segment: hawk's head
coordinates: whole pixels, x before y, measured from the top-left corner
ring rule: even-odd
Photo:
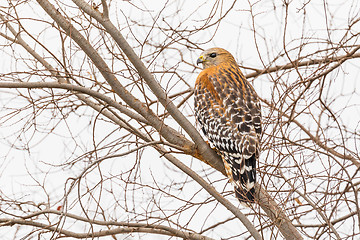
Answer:
[[[215,47],[216,48],[211,48],[204,51],[200,56],[197,61],[197,65],[201,63],[203,64],[203,69],[209,68],[210,67],[217,66],[223,63],[233,64],[237,64],[234,58],[229,52],[224,49]]]

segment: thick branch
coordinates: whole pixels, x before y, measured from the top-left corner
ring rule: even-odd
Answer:
[[[216,153],[210,150],[209,146],[203,139],[193,125],[180,111],[169,98],[160,85],[155,79],[149,70],[148,70],[120,32],[112,23],[109,19],[103,16],[100,12],[96,11],[89,5],[85,2],[81,0],[72,0],[76,5],[100,23],[113,38],[132,63],[140,75],[145,81],[152,91],[155,94],[159,101],[177,122],[187,133],[196,145],[199,153],[192,156],[194,156],[207,163],[218,170],[223,170],[224,168],[222,161],[208,161],[208,159],[215,159]]]
[[[110,85],[116,94],[122,98],[127,104],[145,118],[146,118],[150,125],[152,126],[169,142],[187,149],[189,154],[195,155],[192,143],[173,129],[166,125],[149,109],[140,101],[137,99],[121,85],[105,62],[99,54],[71,23],[64,18],[56,9],[55,7],[46,0],[36,0],[47,13],[66,33],[70,37],[74,40],[87,55],[98,69],[102,75]]]

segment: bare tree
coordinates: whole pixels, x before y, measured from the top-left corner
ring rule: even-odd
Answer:
[[[360,216],[358,194],[360,160],[358,147],[359,139],[360,99],[358,77],[360,9],[356,1],[333,2],[251,1],[246,2],[228,1],[170,1],[160,4],[129,1],[38,0],[34,1],[9,0],[0,4],[2,65],[0,79],[0,104],[1,150],[0,233],[10,239],[104,238],[111,239],[151,239],[155,238],[204,239],[357,239],[360,234]],[[233,52],[249,81],[253,83],[262,100],[264,133],[262,137],[262,152],[258,166],[257,203],[247,208],[238,203],[227,180],[221,158],[207,144],[197,130],[193,114],[193,84],[200,69],[194,64],[203,47],[216,45],[221,41]]]

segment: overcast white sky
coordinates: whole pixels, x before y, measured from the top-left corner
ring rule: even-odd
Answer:
[[[326,19],[323,1],[309,1],[306,7],[306,16],[304,20],[303,9],[304,1],[291,1],[287,26],[284,25],[284,9],[280,1],[260,1],[252,7],[256,18],[253,26],[248,1],[238,1],[233,9],[217,28],[211,28],[191,37],[191,41],[199,43],[210,41],[200,46],[204,49],[215,46],[223,47],[231,52],[242,66],[261,69],[283,49],[285,44],[288,51],[309,38],[319,40],[308,45],[301,54],[309,53],[322,46],[325,39],[336,42],[341,40],[350,20],[349,16],[359,16],[360,4],[356,1],[342,1],[332,0],[326,2]],[[25,134],[18,134],[25,125],[22,118],[30,112],[19,113],[13,120],[0,122],[0,187],[2,194],[9,196],[15,195],[17,199],[40,201],[46,197],[45,192],[40,189],[38,185],[44,185],[53,192],[47,193],[54,197],[63,194],[65,181],[84,168],[87,163],[78,163],[66,171],[61,170],[55,166],[61,164],[70,156],[80,155],[91,148],[93,134],[100,139],[113,130],[112,125],[102,122],[93,129],[93,119],[86,116],[92,113],[83,107],[77,113],[84,116],[70,115],[65,122],[61,122],[51,134],[32,134],[33,128]],[[341,122],[359,130],[360,111],[358,105],[360,101],[359,60],[353,60],[341,68],[341,72],[335,71],[330,77],[332,84],[328,91],[328,96],[334,96],[333,110],[337,112],[343,109]],[[190,28],[201,25],[209,13],[210,4],[201,4],[193,0],[169,2],[159,19],[158,24],[164,26],[169,24],[173,27]],[[120,22],[125,18],[148,24],[156,18],[165,1],[113,1],[111,11],[114,11],[112,20]],[[155,175],[159,181],[170,181],[172,177],[183,177],[182,173],[167,176],[169,164],[159,158],[153,150],[147,150],[146,157],[154,160],[142,162],[144,182],[151,181]],[[12,50],[16,51],[17,56],[29,57],[19,46],[11,48],[3,48],[0,64],[0,74],[15,71],[29,71],[29,67],[20,61],[13,60]],[[16,91],[0,89],[0,118],[5,119],[10,110],[25,106],[26,101],[16,97]],[[23,20],[23,26],[32,32],[42,32],[39,39],[50,48],[57,48],[58,41],[56,32],[49,29],[45,30],[33,20]],[[271,99],[270,83],[264,75],[251,80],[258,94],[265,99]],[[132,164],[127,164],[125,158],[120,161],[110,161],[103,164],[102,171],[106,172],[118,168],[130,168]],[[36,121],[40,131],[47,128],[48,122],[52,126],[57,125],[47,111],[43,112]],[[188,79],[188,84],[193,85],[199,70],[194,70],[184,64],[178,67],[183,70],[183,77]],[[44,14],[37,6],[32,9],[19,9],[18,15],[22,17],[38,18]],[[201,50],[188,51],[185,47],[182,52],[187,62],[195,63]],[[133,28],[133,34],[142,41],[147,35],[147,29]],[[159,42],[167,41],[166,36],[155,31],[151,34],[152,39],[159,38]],[[173,54],[173,59],[166,59],[168,64],[177,64],[179,57]],[[288,63],[288,58],[279,58],[276,65]],[[160,239],[159,236],[150,235],[142,239]],[[289,57],[296,59],[298,52],[291,51]],[[192,105],[191,99],[185,112],[190,113]],[[223,13],[229,6],[229,1],[223,3]],[[329,34],[327,28],[338,29]],[[96,183],[98,172],[92,173]],[[193,161],[194,166],[201,168],[199,163]],[[129,37],[130,44],[135,44],[134,39]],[[152,49],[144,49],[143,56]],[[286,26],[287,33],[284,39],[283,32]],[[360,23],[353,30],[360,30]],[[31,139],[31,145],[23,144]],[[254,25],[256,29],[255,40],[253,29]],[[162,82],[165,89],[167,79]],[[0,233],[9,231],[1,228]],[[0,38],[0,44],[4,43],[4,39]],[[339,96],[343,97],[339,101],[335,101]],[[252,72],[244,69],[245,74]],[[149,10],[144,15],[143,9]],[[61,203],[52,202],[53,206]],[[176,17],[172,15],[178,10]],[[290,77],[288,81],[296,81]],[[196,185],[193,190],[200,189]],[[34,47],[40,51],[40,46]],[[300,40],[303,35],[305,40]],[[0,32],[5,30],[1,27]],[[34,94],[35,98],[40,96]]]

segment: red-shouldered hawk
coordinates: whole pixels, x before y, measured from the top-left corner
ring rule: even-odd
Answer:
[[[256,92],[245,78],[238,66],[233,56],[227,51],[221,48],[212,48],[203,52],[197,61],[197,64],[202,63],[204,69],[197,78],[195,86],[195,114],[203,132],[222,157],[228,177],[235,187],[235,193],[237,198],[243,202],[254,202],[254,198],[256,177],[256,163],[259,156],[260,139],[261,131],[261,113],[260,104]]]

